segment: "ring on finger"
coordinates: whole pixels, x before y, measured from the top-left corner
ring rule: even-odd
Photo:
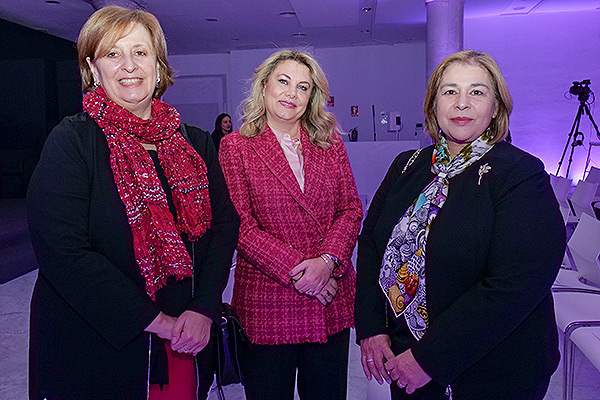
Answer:
[[[366,359],[366,362],[374,362],[374,359],[370,358],[371,359]]]
[[[314,293],[313,291],[307,291],[307,294],[312,296]]]

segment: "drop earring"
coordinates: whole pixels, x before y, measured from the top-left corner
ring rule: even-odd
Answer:
[[[160,83],[160,76],[158,76],[157,79],[156,84],[156,88],[158,88]]]

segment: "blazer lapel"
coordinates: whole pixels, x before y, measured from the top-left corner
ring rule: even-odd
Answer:
[[[267,126],[263,133],[255,137],[251,141],[252,148],[256,152],[260,159],[273,174],[296,201],[309,211],[309,206],[306,200],[306,197],[302,191],[294,175],[287,159],[277,139],[271,129]]]
[[[324,150],[311,144],[310,140],[303,130],[301,134],[301,141],[304,159],[305,189],[304,193],[308,199],[307,201],[315,200],[319,195],[318,191],[320,182],[325,173]]]
[[[321,224],[314,212],[310,202],[311,197],[310,193],[303,193],[295,177],[287,159],[275,135],[267,125],[265,131],[261,134],[253,138],[251,142],[253,150],[256,152],[260,159],[279,181],[292,197],[307,213],[320,229],[322,228]],[[305,191],[310,190],[314,180],[318,180],[318,175],[323,167],[320,157],[316,161],[313,153],[315,150],[308,140],[305,133],[301,133],[301,138],[303,150],[305,174]]]

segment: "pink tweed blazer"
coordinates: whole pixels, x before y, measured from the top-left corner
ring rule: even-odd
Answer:
[[[273,345],[312,342],[326,342],[327,337],[353,325],[354,303],[356,274],[350,259],[360,228],[362,208],[344,144],[336,135],[337,141],[328,151],[312,145],[305,133],[300,132],[304,159],[305,191],[301,190],[280,145],[268,125],[263,133],[253,138],[241,137],[237,131],[225,136],[221,141],[219,157],[233,203],[241,219],[233,302],[252,343]],[[332,304],[325,308],[316,298],[299,294],[290,282],[289,271],[303,260],[316,257],[327,252],[340,259],[346,269],[344,275],[339,281],[339,290]]]

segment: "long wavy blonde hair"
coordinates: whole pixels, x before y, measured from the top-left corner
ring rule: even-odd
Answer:
[[[314,58],[305,51],[287,49],[278,51],[267,58],[255,71],[251,81],[251,91],[243,103],[243,109],[242,124],[240,128],[240,135],[247,137],[253,137],[262,133],[266,125],[266,111],[264,99],[262,95],[264,89],[270,76],[280,62],[288,60],[292,60],[306,66],[309,70],[312,82],[312,89],[306,109],[300,120],[302,127],[306,132],[312,144],[327,150],[332,144],[332,136],[334,132],[340,132],[335,116],[325,109],[325,103],[329,97],[328,82],[322,69]]]

